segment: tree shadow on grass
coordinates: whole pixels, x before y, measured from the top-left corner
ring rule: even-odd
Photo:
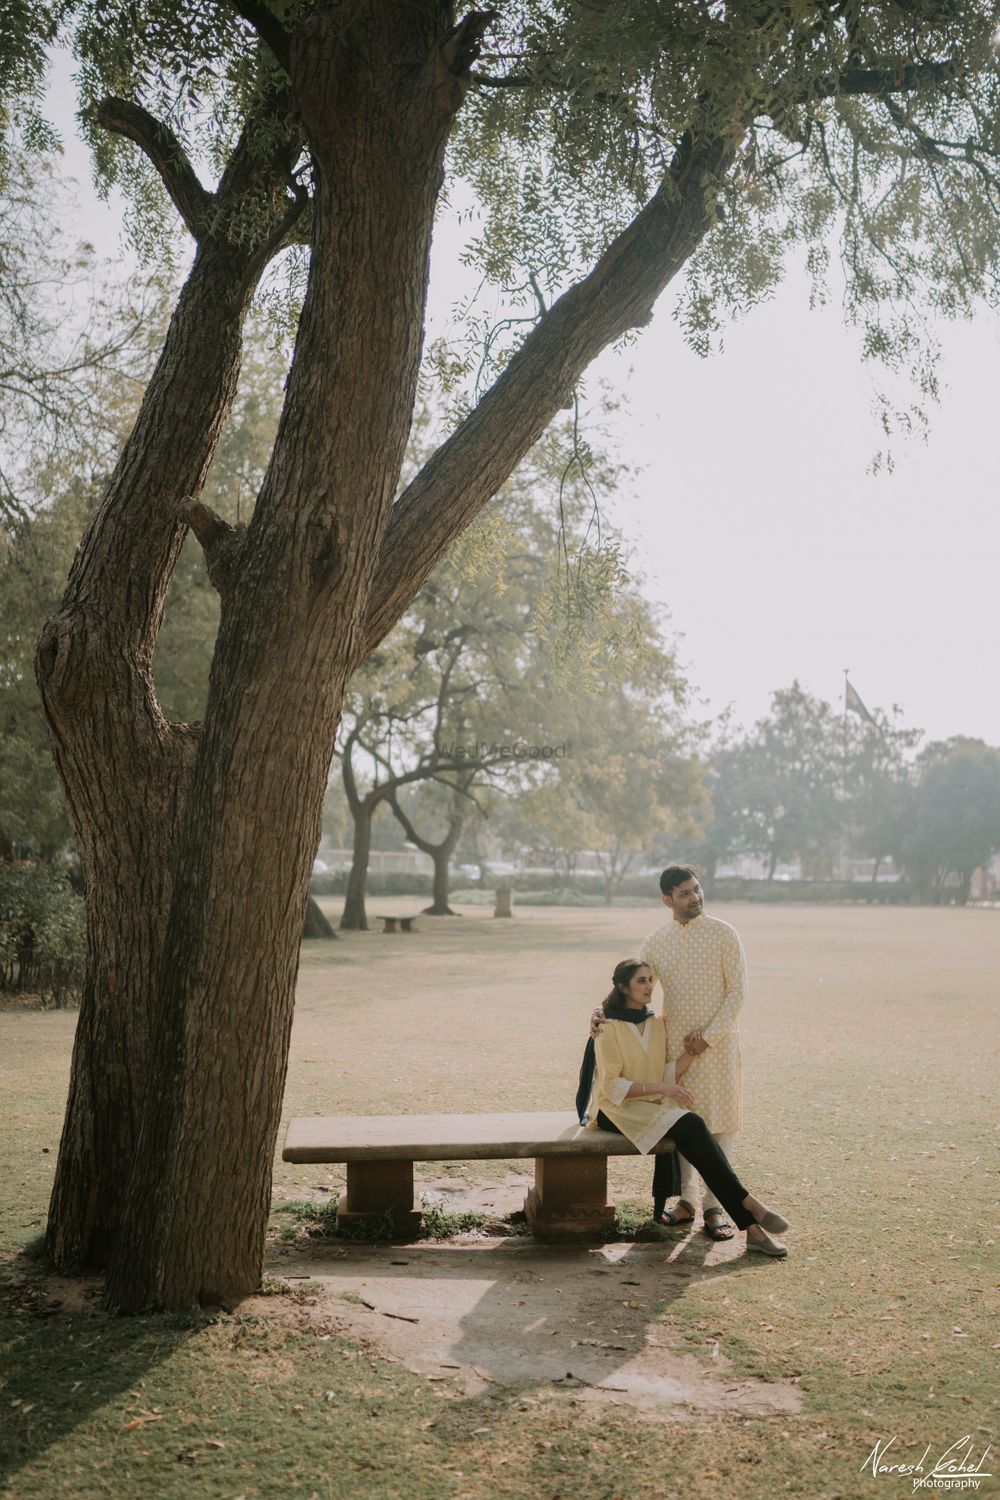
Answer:
[[[52,1313],[53,1302],[44,1293],[53,1286],[36,1275],[29,1280],[14,1279],[0,1289],[0,1371],[4,1377],[0,1404],[0,1481],[28,1464],[102,1408],[121,1404],[123,1426],[127,1419],[128,1395],[149,1370],[164,1362],[205,1324],[205,1318],[194,1315],[164,1315],[118,1319],[96,1312]],[[7,1273],[20,1269],[7,1264]]]

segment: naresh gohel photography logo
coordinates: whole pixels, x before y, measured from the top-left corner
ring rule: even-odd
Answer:
[[[912,1486],[911,1493],[923,1490],[937,1494],[946,1491],[977,1491],[984,1480],[991,1479],[992,1473],[986,1467],[992,1444],[983,1445],[966,1434],[945,1445],[926,1444],[919,1456],[915,1451],[910,1457],[899,1445],[896,1435],[878,1440],[861,1467],[861,1471],[876,1479],[891,1478],[909,1480]]]
[[[500,760],[541,761],[551,761],[569,758],[571,753],[566,742],[556,745],[537,745],[523,740],[503,741],[478,740],[471,742],[438,742],[435,747],[438,756],[447,760],[495,761]]]

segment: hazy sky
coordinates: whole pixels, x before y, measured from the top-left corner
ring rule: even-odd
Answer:
[[[765,711],[771,691],[798,678],[814,693],[840,703],[845,669],[868,706],[901,704],[907,721],[935,739],[962,732],[1000,744],[1000,703],[992,657],[1000,628],[1000,507],[997,503],[996,438],[1000,412],[1000,319],[985,309],[973,324],[939,325],[944,391],[926,442],[895,440],[896,472],[872,477],[866,469],[883,439],[871,409],[877,373],[860,363],[857,334],[843,326],[836,306],[810,313],[806,282],[794,270],[775,298],[726,331],[724,353],[705,360],[685,348],[666,294],[638,344],[619,355],[608,353],[591,369],[590,389],[600,376],[628,399],[613,423],[619,454],[643,470],[631,492],[619,495],[610,517],[633,547],[650,596],[668,607],[681,640],[681,658],[708,714],[732,704],[737,720],[748,724]],[[87,153],[72,137],[72,97],[65,63],[52,85],[52,106],[66,140],[66,170],[79,181],[77,231],[110,255],[121,241],[121,206],[101,204],[91,191]],[[429,331],[439,331],[467,282],[454,263],[459,231],[446,221],[436,235]]]

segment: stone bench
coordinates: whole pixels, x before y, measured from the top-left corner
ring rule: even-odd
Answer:
[[[600,1238],[616,1216],[607,1196],[607,1157],[614,1155],[637,1155],[634,1145],[622,1135],[582,1128],[573,1112],[454,1115],[334,1116],[291,1118],[282,1155],[284,1161],[347,1163],[347,1191],[338,1209],[338,1224],[349,1225],[378,1220],[391,1210],[396,1233],[402,1238],[420,1229],[421,1213],[414,1205],[413,1164],[417,1161],[444,1161],[535,1158],[535,1181],[523,1204],[530,1229],[541,1238],[563,1240]],[[673,1151],[673,1142],[660,1142],[655,1152]]]
[[[416,919],[414,916],[382,916],[383,928],[383,934],[396,933],[398,929],[405,933],[409,933],[417,930],[413,925]]]

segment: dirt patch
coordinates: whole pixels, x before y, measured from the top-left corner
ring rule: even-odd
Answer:
[[[784,1268],[745,1261],[742,1238],[715,1245],[696,1232],[674,1244],[608,1244],[591,1250],[541,1245],[529,1240],[484,1238],[380,1247],[322,1244],[292,1248],[272,1270],[307,1294],[304,1303],[289,1307],[289,1315],[362,1342],[369,1350],[453,1391],[475,1396],[497,1386],[522,1392],[571,1393],[575,1401],[621,1404],[660,1417],[732,1413],[786,1417],[799,1413],[801,1403],[796,1381],[770,1382],[729,1378],[723,1331],[705,1340],[705,1356],[682,1352],[672,1337],[668,1308],[691,1281],[763,1272],[780,1279]],[[240,1307],[274,1316],[274,1299]]]

